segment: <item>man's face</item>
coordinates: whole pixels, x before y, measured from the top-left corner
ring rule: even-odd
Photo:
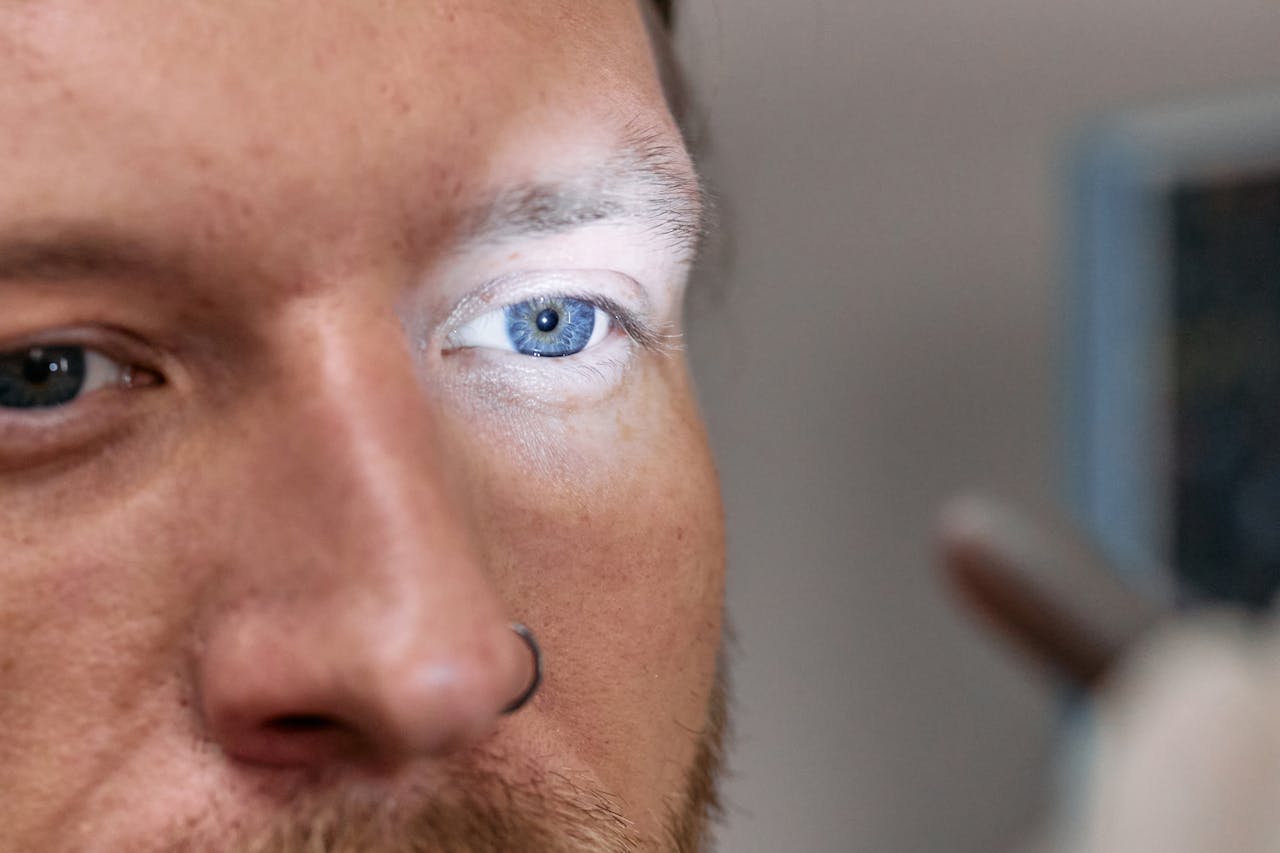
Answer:
[[[639,11],[627,0],[338,0],[21,0],[0,6],[0,793],[3,851],[694,849],[715,763],[723,545],[717,490],[679,347],[680,302],[701,211],[690,164],[659,92]],[[500,715],[530,679],[529,649],[507,628],[515,620],[531,626],[546,653],[546,682],[528,707]]]

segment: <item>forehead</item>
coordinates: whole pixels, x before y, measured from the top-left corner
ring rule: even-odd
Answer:
[[[447,106],[469,116],[528,111],[547,107],[536,96],[575,93],[585,98],[607,90],[624,98],[648,69],[637,10],[631,0],[340,0],[322,3],[297,0],[6,0],[0,4],[0,70],[11,102],[38,95],[71,98],[124,112],[153,112],[176,119],[200,107],[232,106],[258,121],[281,112],[280,95],[298,97],[320,121],[353,105]]]
[[[55,219],[83,213],[87,201],[104,216],[135,222],[169,222],[190,214],[208,228],[239,226],[255,230],[301,221],[336,236],[410,210],[440,212],[478,186],[528,179],[536,170],[564,171],[641,123],[669,130],[640,16],[632,0],[338,0],[322,3],[300,0],[0,0],[0,228],[15,210]]]

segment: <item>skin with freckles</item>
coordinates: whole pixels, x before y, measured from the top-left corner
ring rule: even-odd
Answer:
[[[640,10],[629,0],[343,0],[318,5],[297,0],[27,0],[0,8],[0,589],[0,851],[699,851],[714,795],[724,697],[719,664],[724,549],[718,490],[679,344],[681,299],[701,222],[696,179],[660,90]],[[550,299],[593,305],[599,332],[583,350],[552,358],[522,353],[500,335],[507,309]],[[509,717],[500,712],[531,678],[530,652],[507,626],[529,624],[546,654],[545,683],[529,705]],[[53,374],[83,381],[66,399],[49,397]],[[51,358],[67,351],[86,356],[84,375]]]

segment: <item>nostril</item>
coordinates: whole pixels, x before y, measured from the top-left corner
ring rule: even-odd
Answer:
[[[291,714],[272,718],[264,723],[264,728],[274,733],[286,735],[295,734],[310,734],[336,731],[346,727],[332,718],[316,714]]]
[[[285,767],[319,766],[332,761],[349,759],[360,747],[360,738],[350,725],[333,716],[313,713],[295,713],[275,716],[243,729],[226,740],[227,751],[233,756],[248,763]]]

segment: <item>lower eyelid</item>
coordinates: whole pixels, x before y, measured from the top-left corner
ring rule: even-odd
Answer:
[[[459,370],[450,376],[447,387],[481,408],[504,412],[514,408],[530,407],[535,412],[553,411],[609,396],[624,385],[623,378],[634,365],[638,353],[628,338],[619,337],[601,344],[581,358],[535,358],[514,353],[469,349],[457,351]]]
[[[86,459],[106,443],[117,439],[126,431],[137,425],[137,419],[129,416],[133,408],[127,404],[125,396],[108,393],[93,393],[66,405],[20,412],[0,408],[0,476],[15,470],[35,469],[51,462],[70,463]]]

